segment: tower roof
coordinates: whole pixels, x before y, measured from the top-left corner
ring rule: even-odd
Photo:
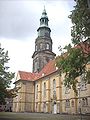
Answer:
[[[43,10],[41,18],[48,18],[47,15],[46,10],[44,5],[44,10]]]

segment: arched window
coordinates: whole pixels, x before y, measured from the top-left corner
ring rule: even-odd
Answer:
[[[43,24],[44,23],[44,19],[42,19],[41,23]]]
[[[36,87],[36,100],[38,97],[38,84]]]
[[[37,44],[35,47],[35,51],[37,51]]]
[[[49,49],[49,44],[47,42],[46,47],[46,49]]]
[[[44,90],[43,88],[44,97],[46,97],[46,82],[44,82]]]
[[[53,97],[56,98],[56,80],[54,78],[53,83]]]
[[[57,91],[56,90],[56,80],[54,78],[53,83],[53,90]]]
[[[40,43],[40,49],[43,49],[43,45],[44,44]]]

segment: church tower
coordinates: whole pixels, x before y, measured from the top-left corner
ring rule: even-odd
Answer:
[[[49,28],[48,23],[49,20],[46,12],[45,7],[42,13],[42,15],[40,19],[40,26],[37,30],[38,34],[38,36],[35,41],[35,51],[32,56],[33,60],[33,72],[40,72],[41,70],[49,61],[50,60],[55,59],[53,58],[57,55],[56,54],[52,52],[52,40],[50,36],[51,29]]]

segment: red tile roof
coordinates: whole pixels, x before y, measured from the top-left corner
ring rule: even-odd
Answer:
[[[55,60],[50,60],[40,72],[35,76],[35,80],[36,80],[43,77],[48,75],[56,71],[57,71],[56,68],[55,64]]]
[[[43,69],[38,73],[34,73],[22,71],[18,71],[18,72],[20,76],[20,80],[25,80],[34,81],[38,80],[38,79],[48,75],[56,71],[57,71],[56,68],[55,64],[55,60],[51,60],[50,62],[49,60],[49,64],[48,62]]]
[[[81,48],[84,53],[86,54],[90,54],[90,42],[86,41],[83,41],[83,42],[76,46],[76,48]]]
[[[18,71],[19,75],[20,75],[20,79],[23,80],[28,80],[33,81],[35,76],[35,74],[30,72],[20,71]]]

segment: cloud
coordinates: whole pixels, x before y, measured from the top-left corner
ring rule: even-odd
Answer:
[[[2,45],[5,49],[9,51],[10,61],[10,63],[9,64],[12,71],[23,70],[28,71],[32,71],[32,59],[31,57],[34,51],[35,45],[35,40],[37,37],[37,30],[39,26],[40,22],[39,20],[41,16],[43,9],[44,5],[45,5],[48,17],[49,17],[49,25],[51,29],[51,37],[53,41],[53,52],[55,52],[58,56],[59,52],[58,48],[60,44],[61,45],[63,46],[70,42],[71,37],[70,35],[71,29],[70,31],[71,22],[68,18],[68,14],[69,15],[71,10],[74,3],[70,0],[69,1],[67,0],[44,0],[45,1],[39,0],[18,0],[20,1],[14,0],[7,0],[3,1],[0,1],[0,41]]]
[[[36,30],[39,26],[39,20],[41,16],[41,13],[43,9],[43,5],[46,5],[46,10],[48,11],[48,15],[50,20],[50,25],[53,29],[53,26],[56,27],[61,24],[63,23],[64,19],[66,19],[67,15],[69,12],[68,2],[57,1],[59,0],[54,1],[46,0],[47,1],[39,0],[35,1],[31,0],[25,0],[27,1],[22,0],[16,1],[18,0],[14,0],[10,1],[6,0],[4,1],[0,1],[0,37],[9,38],[20,39],[24,39],[28,37],[33,36],[35,34]],[[64,7],[63,8],[63,4],[64,2]]]
[[[8,55],[10,59],[9,64],[8,64],[10,68],[11,71],[16,72],[17,72],[17,70],[32,71],[32,53],[34,52],[34,48],[33,44],[34,46],[34,41],[30,41],[29,39],[26,41],[20,41],[12,39],[1,39],[1,47],[6,49],[4,50],[7,51],[7,49],[9,53],[8,54]]]
[[[27,1],[26,3],[23,1],[0,1],[1,5],[0,3],[0,10],[1,8],[0,13],[0,37],[11,38],[15,38],[15,39],[19,38],[20,39],[24,38],[24,39],[29,36],[32,36],[34,32],[32,31],[36,30],[36,26],[37,28],[36,23],[37,21],[36,16],[37,16],[35,12],[33,11],[32,10],[32,5],[34,4],[29,4],[31,3]]]

